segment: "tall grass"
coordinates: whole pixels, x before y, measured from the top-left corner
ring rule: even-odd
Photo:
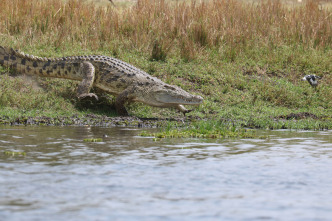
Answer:
[[[278,0],[269,0],[258,3],[246,3],[236,0],[215,0],[198,2],[194,0],[188,3],[184,2],[170,3],[166,0],[138,0],[134,6],[119,10],[112,6],[98,7],[91,2],[87,3],[77,0],[60,1],[56,0],[0,0],[0,32],[7,40],[10,35],[12,45],[19,47],[30,45],[46,46],[61,49],[77,43],[81,48],[89,48],[93,50],[115,48],[115,42],[121,42],[123,47],[138,49],[151,54],[152,59],[165,59],[166,54],[173,53],[178,54],[184,59],[194,59],[201,48],[222,50],[231,57],[246,48],[262,46],[267,47],[277,47],[283,45],[296,45],[308,48],[330,49],[332,41],[332,21],[331,10],[321,7],[317,0],[309,0],[300,7],[291,7],[282,3]]]

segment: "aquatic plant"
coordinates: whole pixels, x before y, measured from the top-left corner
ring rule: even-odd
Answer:
[[[8,156],[26,156],[26,152],[11,151],[4,151],[4,154]]]
[[[82,140],[85,142],[101,142],[104,140],[101,138],[87,138]]]
[[[156,133],[150,133],[146,131],[142,131],[139,136],[151,136],[157,138],[210,138],[214,139],[219,138],[263,138],[256,135],[255,130],[245,129],[238,127],[234,126],[233,124],[227,123],[220,121],[208,120],[210,121],[201,121],[192,123],[186,127],[179,128],[173,127],[169,127],[161,128],[161,131]]]

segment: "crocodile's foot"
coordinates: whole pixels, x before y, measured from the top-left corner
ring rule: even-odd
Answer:
[[[115,107],[116,105],[116,110],[118,115],[121,116],[129,116],[129,114],[126,109],[123,105],[117,105],[116,103]]]
[[[93,93],[84,93],[86,94],[82,94],[78,96],[79,101],[80,100],[87,97],[92,97],[96,99],[97,101],[99,99],[97,95]]]
[[[124,112],[117,112],[119,116],[124,116],[122,117],[130,116],[128,112],[126,111]]]
[[[185,117],[185,114],[192,112],[192,110],[186,110],[182,112],[184,115]]]
[[[180,105],[176,106],[176,108],[177,109],[184,114],[185,117],[185,113],[186,114],[192,111],[193,110],[190,110],[186,109],[183,105]]]

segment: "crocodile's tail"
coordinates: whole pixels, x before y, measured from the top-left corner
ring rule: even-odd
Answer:
[[[15,53],[15,52],[12,48],[0,46],[0,55],[11,55]]]
[[[17,53],[18,53],[17,51],[9,47],[0,46],[0,65],[5,67],[15,69],[15,70],[25,72],[25,68],[24,65],[21,64],[20,59],[20,58]]]
[[[58,63],[59,61],[63,61],[63,58],[53,58],[39,57],[23,53],[23,52],[8,47],[0,46],[0,65],[4,67],[9,68],[23,74],[40,76],[45,77],[55,77],[73,79],[77,79],[76,75],[73,77],[69,76],[68,72],[72,73],[68,69],[64,70],[65,62],[60,65]],[[59,76],[63,73],[67,76]],[[69,67],[72,72],[72,67]]]

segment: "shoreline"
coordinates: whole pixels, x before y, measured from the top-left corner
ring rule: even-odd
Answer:
[[[293,113],[286,115],[282,115],[275,117],[270,117],[270,120],[262,124],[257,123],[257,119],[253,119],[250,121],[245,122],[242,120],[238,120],[222,118],[202,118],[195,116],[168,118],[148,118],[132,116],[117,116],[109,117],[105,115],[89,114],[78,116],[79,115],[53,117],[41,116],[18,116],[16,117],[0,116],[0,125],[7,126],[77,126],[113,127],[122,126],[141,128],[181,128],[183,129],[195,123],[214,122],[220,122],[225,125],[231,125],[236,128],[243,129],[249,128],[252,129],[260,129],[275,130],[279,129],[300,130],[314,130],[316,131],[331,130],[331,121],[328,116],[318,117],[313,114],[306,112],[300,112],[298,113]],[[315,121],[317,125],[313,125]]]

